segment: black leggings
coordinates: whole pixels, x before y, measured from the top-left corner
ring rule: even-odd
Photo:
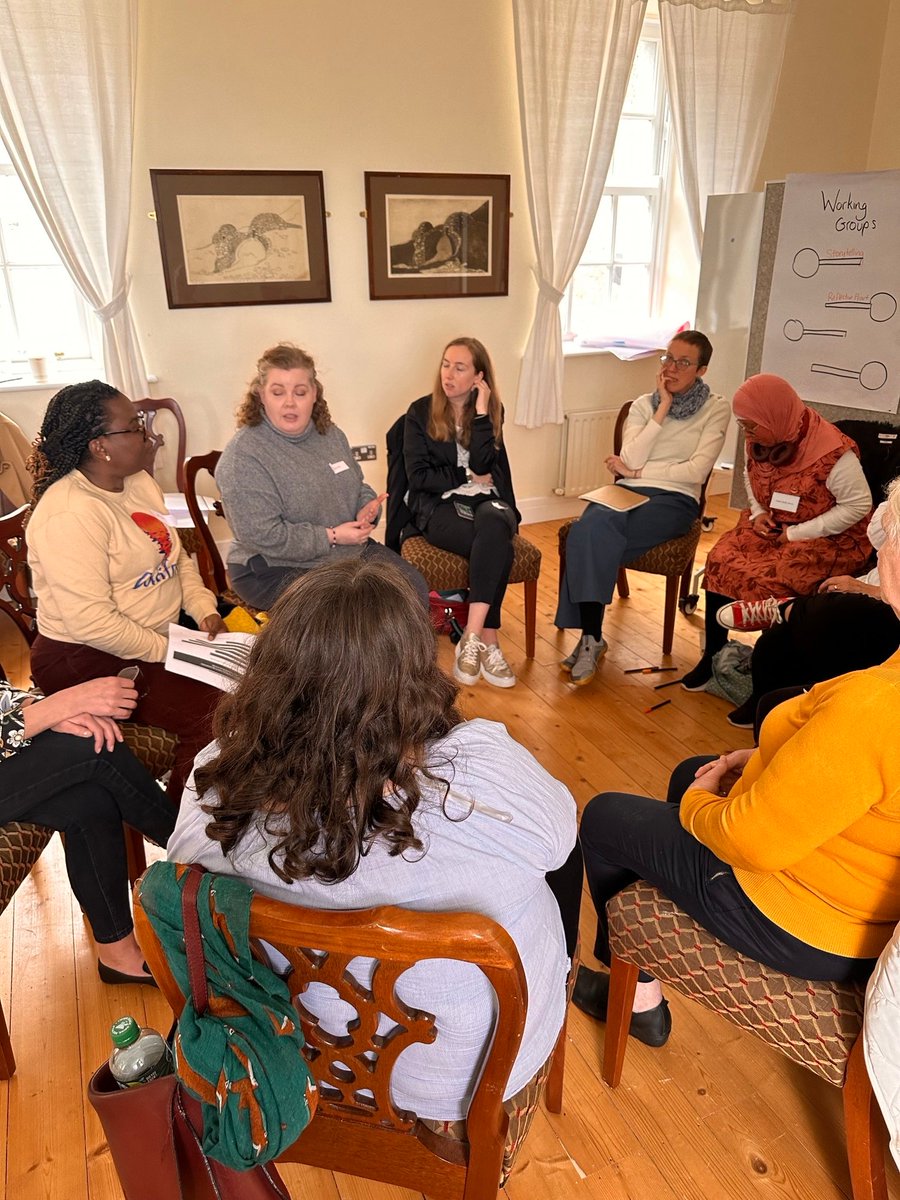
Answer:
[[[90,921],[96,943],[112,943],[130,934],[132,927],[123,821],[164,847],[174,827],[177,809],[124,744],[117,744],[112,751],[95,752],[93,739],[48,731],[32,739],[31,745],[9,758],[0,760],[0,823],[26,821],[65,833],[66,869],[73,892]]]
[[[679,814],[680,800],[700,765],[713,760],[711,755],[686,759],[672,774],[666,803],[637,795],[609,792],[594,797],[585,808],[581,824],[581,839],[588,882],[598,917],[595,956],[609,966],[610,954],[606,903],[639,878],[653,885],[708,931],[743,954],[782,973],[813,980],[848,982],[864,981],[874,968],[876,959],[855,959],[823,952],[788,934],[753,906],[737,882],[732,869],[682,827]],[[652,977],[642,972],[640,979],[648,982]]]
[[[473,521],[459,516],[453,500],[448,499],[438,504],[428,521],[425,532],[426,538],[432,545],[469,559],[469,603],[486,603],[490,606],[484,628],[500,629],[501,608],[514,557],[513,538],[516,532],[516,518],[510,506],[499,500],[484,501],[477,506]]]
[[[574,954],[577,943],[584,872],[584,862],[580,842],[577,838],[575,844],[566,862],[556,869],[546,874],[546,881],[558,904],[564,931],[567,955],[571,959]]]

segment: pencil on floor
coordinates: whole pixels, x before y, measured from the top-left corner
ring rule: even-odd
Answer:
[[[643,710],[645,715],[672,703],[670,699],[666,699]]]
[[[637,667],[624,670],[624,674],[640,673],[647,674],[669,672],[678,670],[677,666],[664,666],[663,665],[648,667]]]

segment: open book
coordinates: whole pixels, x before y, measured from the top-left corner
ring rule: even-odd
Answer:
[[[603,486],[580,496],[580,499],[599,504],[617,511],[627,511],[640,506],[648,501],[648,497],[624,487],[613,484]]]

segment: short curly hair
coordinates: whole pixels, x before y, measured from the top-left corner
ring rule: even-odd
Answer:
[[[319,434],[325,434],[333,423],[324,395],[323,386],[317,376],[313,358],[305,351],[292,343],[284,342],[267,349],[257,363],[255,377],[250,383],[236,415],[238,427],[259,425],[263,417],[263,406],[261,396],[270,369],[292,370],[297,369],[307,370],[316,389],[316,398],[312,411],[312,421]]]

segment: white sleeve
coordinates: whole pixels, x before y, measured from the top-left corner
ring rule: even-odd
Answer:
[[[752,489],[749,475],[747,467],[746,452],[746,446],[745,448],[743,475],[744,485],[750,511],[750,519],[752,520],[766,512],[765,507],[759,503]]]
[[[787,538],[790,542],[833,536],[846,530],[867,515],[872,505],[871,493],[857,455],[849,449],[839,459],[827,477],[826,487],[835,499],[835,505],[820,515],[808,521],[787,528]]]
[[[634,401],[627,416],[622,436],[622,445],[620,456],[625,465],[634,470],[640,470],[649,459],[653,446],[663,426],[655,420],[650,395],[640,397]]]

